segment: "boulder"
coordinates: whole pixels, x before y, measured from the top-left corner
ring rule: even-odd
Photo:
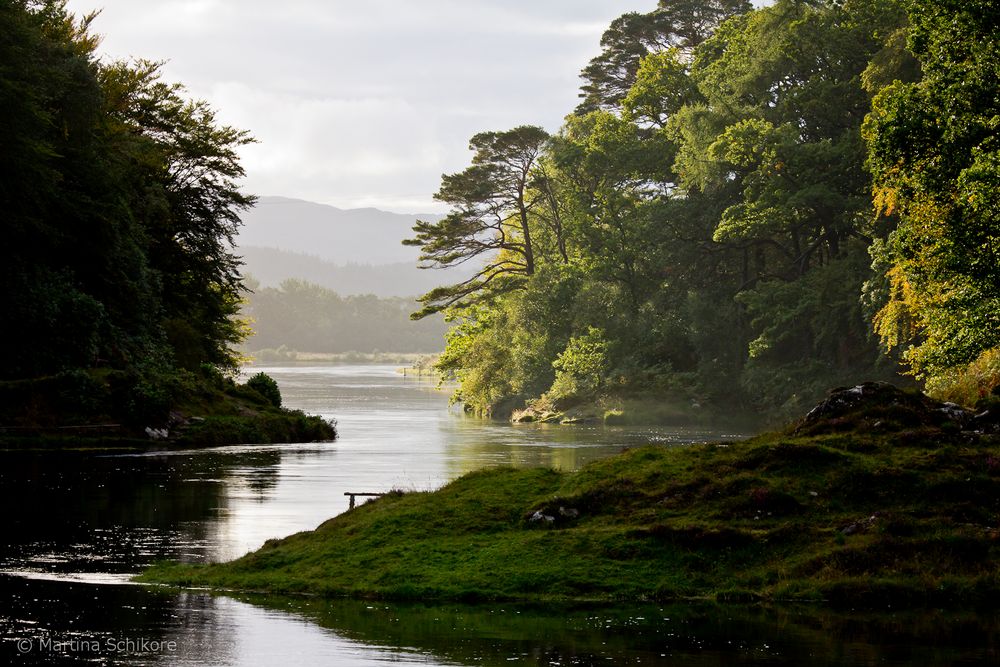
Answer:
[[[938,402],[918,392],[905,391],[889,383],[883,382],[867,382],[852,387],[835,389],[803,418],[795,428],[794,433],[809,435],[858,429],[891,431],[924,426],[940,427],[949,422],[961,430],[974,423],[974,415],[956,404]]]

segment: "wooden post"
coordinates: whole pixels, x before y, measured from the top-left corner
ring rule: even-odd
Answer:
[[[349,510],[354,509],[356,505],[356,496],[360,496],[377,497],[387,495],[383,492],[345,492],[344,495],[350,497]]]

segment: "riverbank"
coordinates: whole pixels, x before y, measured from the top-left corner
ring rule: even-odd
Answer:
[[[247,351],[247,356],[260,363],[311,362],[332,363],[346,363],[355,364],[359,363],[378,364],[409,364],[418,365],[428,358],[435,358],[437,353],[383,352],[358,352],[354,351],[338,353],[300,351],[282,347]]]
[[[327,521],[317,529],[266,543],[261,549],[229,563],[210,565],[161,564],[144,573],[141,581],[255,591],[409,599],[602,600],[709,598],[724,600],[791,599],[863,606],[996,604],[1000,581],[994,564],[1000,553],[1000,451],[995,433],[995,423],[883,384],[836,393],[794,428],[736,443],[634,449],[568,474],[544,469],[471,472],[433,493],[393,493]]]
[[[523,409],[502,410],[495,413],[493,418],[508,419],[514,424],[539,423],[571,425],[644,426],[681,425],[724,425],[738,427],[745,432],[757,432],[762,430],[763,419],[761,415],[738,409],[725,410],[715,406],[704,406],[694,401],[683,402],[639,394],[635,395],[605,395],[572,402],[554,402],[544,397],[528,403]]]
[[[174,372],[158,376],[155,380],[120,371],[72,371],[53,376],[27,380],[0,382],[0,448],[11,449],[39,448],[142,448],[152,445],[203,446],[325,441],[336,439],[336,424],[323,418],[283,408],[275,385],[270,396],[251,382],[239,384],[211,369],[204,369],[202,373]]]

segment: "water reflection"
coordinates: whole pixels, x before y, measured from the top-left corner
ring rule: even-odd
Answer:
[[[137,587],[0,578],[8,602],[0,613],[0,663],[27,664],[90,662],[141,665],[227,665],[324,664],[366,667],[388,663],[411,665],[630,665],[719,667],[726,665],[814,666],[909,665],[927,666],[997,664],[999,619],[996,614],[932,611],[909,613],[856,614],[806,607],[768,608],[712,605],[704,603],[620,607],[417,604],[248,596],[230,598],[194,592],[176,594]],[[99,643],[99,650],[78,646],[60,651],[46,650],[45,642],[68,643],[75,639]],[[143,650],[142,642],[160,642],[157,650]],[[27,642],[32,650],[21,652],[19,642]]]
[[[707,604],[641,605],[624,608],[572,606],[479,605],[436,605],[314,600],[245,596],[240,599],[272,611],[282,611],[309,619],[336,632],[337,637],[387,654],[397,650],[412,659],[418,655],[433,659],[434,664],[481,665],[680,665],[713,666],[745,664],[834,666],[887,664],[928,665],[987,664],[999,657],[996,639],[998,617],[936,611],[898,614],[847,614],[807,607],[777,608],[722,606]]]
[[[274,485],[280,458],[277,453],[257,452],[241,458],[238,465],[228,457],[112,456],[81,452],[5,452],[0,470],[0,499],[9,510],[4,542],[0,546],[0,563],[4,569],[33,569],[50,572],[134,572],[137,564],[164,558],[202,560],[211,553],[212,529],[232,499],[240,494],[242,483],[253,481],[244,492],[256,494]],[[249,477],[239,475],[241,470],[253,470]]]
[[[0,611],[0,663],[24,665],[64,664],[195,665],[271,666],[278,664],[322,664],[366,667],[385,664],[440,664],[431,654],[345,638],[300,615],[206,594],[158,592],[138,586],[113,585],[0,577],[6,605]]]

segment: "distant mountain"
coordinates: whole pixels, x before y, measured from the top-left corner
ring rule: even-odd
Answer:
[[[415,261],[379,265],[367,264],[336,264],[312,255],[256,246],[244,246],[237,249],[245,263],[243,273],[259,281],[262,287],[277,287],[287,278],[296,278],[328,288],[342,295],[371,294],[382,297],[409,297],[418,296],[440,285],[461,280],[471,275],[470,271],[461,269],[441,270],[424,270],[417,268]]]
[[[262,287],[276,287],[287,278],[296,278],[323,286],[345,296],[355,294],[372,294],[382,297],[415,297],[441,285],[458,282],[472,276],[476,267],[471,265],[447,270],[423,270],[416,268],[420,249],[402,246],[402,240],[411,236],[413,225],[419,220],[435,221],[443,217],[437,214],[397,214],[370,208],[348,210],[296,199],[268,196],[259,198],[257,205],[242,216],[243,224],[236,239],[236,253],[244,258],[245,266],[243,272],[259,281]]]
[[[243,225],[236,240],[237,247],[270,248],[312,255],[320,259],[340,265],[355,264],[391,264],[405,262],[415,265],[419,253],[417,248],[401,246],[401,241],[411,235],[412,228],[418,219],[435,221],[443,217],[436,214],[397,214],[370,208],[344,210],[331,206],[290,198],[267,196],[260,197],[255,207],[242,216]]]

